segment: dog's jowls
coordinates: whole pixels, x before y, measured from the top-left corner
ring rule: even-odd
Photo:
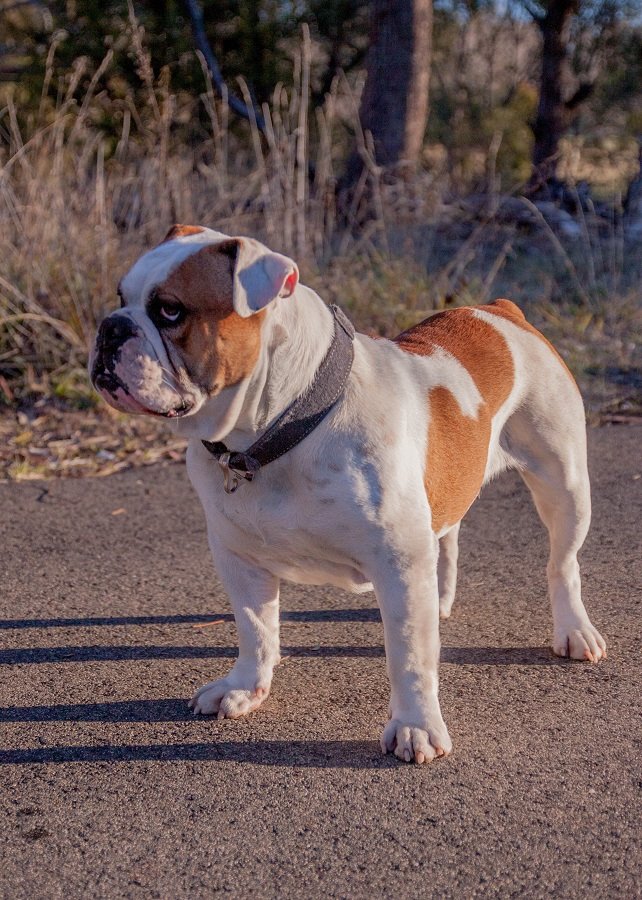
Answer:
[[[519,469],[551,538],[548,578],[553,617],[553,649],[558,655],[596,662],[606,656],[604,640],[590,622],[581,599],[577,554],[589,527],[590,501],[583,406],[577,387],[559,355],[508,300],[439,313],[390,341],[356,335],[353,366],[344,392],[328,416],[308,437],[230,494],[224,492],[224,474],[200,441],[223,441],[233,450],[244,451],[311,382],[333,339],[333,316],[316,293],[298,283],[296,263],[249,238],[232,238],[206,228],[175,226],[162,244],[142,256],[119,284],[122,308],[106,318],[99,329],[91,363],[93,383],[107,401],[120,410],[168,417],[188,440],[188,473],[204,507],[213,560],[233,606],[239,635],[239,655],[228,676],[200,687],[190,702],[194,712],[234,718],[256,709],[269,694],[274,666],[279,662],[279,586],[281,579],[311,584],[330,583],[358,593],[374,588],[382,615],[390,687],[390,718],[382,737],[383,750],[420,763],[451,752],[451,743],[438,702],[439,617],[449,617],[455,594],[459,523],[486,481],[506,468]]]

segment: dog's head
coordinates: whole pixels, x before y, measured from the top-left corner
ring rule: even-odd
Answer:
[[[246,237],[230,237],[206,228],[175,225],[162,243],[141,257],[121,280],[118,291],[122,307],[106,317],[99,327],[90,361],[90,375],[95,388],[108,403],[122,411],[175,418],[196,413],[210,397],[248,378],[259,359],[262,327],[267,307],[275,298],[292,295],[299,278],[295,262]]]

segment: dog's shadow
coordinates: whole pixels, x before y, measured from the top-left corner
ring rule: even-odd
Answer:
[[[205,625],[214,619],[223,622],[234,622],[234,615],[228,612],[201,614],[118,616],[70,617],[11,619],[0,619],[0,630],[7,630],[91,627],[166,625]],[[352,622],[370,623],[382,621],[377,607],[365,607],[363,608],[351,608],[307,610],[282,610],[280,616],[281,622],[301,623]]]
[[[440,663],[460,665],[484,665],[495,666],[500,665],[535,666],[562,665],[570,661],[554,655],[552,650],[549,646],[529,647],[441,647]]]
[[[392,757],[383,755],[376,741],[347,741],[319,740],[301,741],[279,740],[253,740],[249,741],[215,741],[173,744],[159,744],[43,747],[0,751],[0,765],[66,764],[79,763],[195,762],[240,763],[281,767],[372,769],[392,768],[399,762]]]
[[[190,721],[194,719],[185,699],[140,700],[16,707],[0,708],[0,722],[47,722],[64,721],[129,722],[152,723]],[[548,647],[526,648],[469,647],[465,648],[442,648],[441,663],[460,665],[568,665],[569,661],[555,657]],[[332,651],[327,655],[339,655],[338,651],[344,649],[349,657],[351,651],[365,649],[378,652],[383,657],[383,648],[347,648],[321,648],[314,656],[323,656],[326,650]],[[44,653],[52,653],[50,648]]]
[[[78,664],[90,662],[188,659],[235,659],[238,653],[237,646],[145,645],[93,645],[19,648],[0,650],[0,665],[42,664],[51,663],[71,663]],[[554,657],[549,647],[526,647],[508,648],[486,647],[442,647],[441,662],[445,664],[464,665],[557,665],[564,661]],[[385,654],[383,645],[326,645],[309,646],[282,646],[283,657],[306,658],[383,658]]]
[[[236,658],[238,648],[212,645],[200,646],[150,645],[104,646],[85,646],[41,647],[0,650],[0,664],[134,660],[139,659],[219,658]],[[205,614],[91,617],[85,618],[19,619],[0,619],[0,630],[39,629],[109,626],[186,625],[205,625],[214,619],[218,622],[233,622],[233,616],[229,613]],[[442,647],[441,662],[449,664],[472,665],[553,665],[561,662],[548,647]],[[329,623],[336,622],[381,623],[380,613],[376,607],[283,611],[281,617],[282,623]],[[343,657],[376,657],[385,655],[382,645],[357,646],[343,645],[336,646],[326,645],[311,647],[299,646],[283,647],[284,654],[297,657],[314,656]]]
[[[318,740],[302,741],[280,740],[218,740],[213,736],[210,740],[191,743],[126,745],[64,746],[0,750],[0,766],[58,763],[98,763],[175,762],[183,761],[202,762],[229,762],[259,765],[319,768],[384,768],[396,765],[393,760],[383,757],[376,741]],[[159,699],[80,704],[5,708],[0,711],[0,722],[95,722],[118,723],[126,722],[153,723],[191,721],[209,732],[215,720],[209,717],[194,718],[184,699]]]
[[[396,767],[397,761],[392,757],[382,755],[376,741],[320,740],[300,741],[280,740],[224,741],[211,740],[191,743],[170,744],[114,745],[41,747],[0,751],[0,765],[19,765],[61,763],[212,762],[231,762],[273,766],[319,768],[378,769]],[[24,723],[51,722],[161,723],[195,721],[206,727],[212,720],[208,717],[194,719],[184,699],[166,699],[13,707],[0,709],[0,722]],[[442,663],[459,665],[569,665],[568,661],[557,659],[547,647],[517,648],[477,647],[455,648],[442,648]],[[341,648],[321,647],[316,655],[339,655]],[[369,656],[374,651],[383,657],[383,648],[368,648]],[[349,655],[356,650],[367,648],[342,648]]]

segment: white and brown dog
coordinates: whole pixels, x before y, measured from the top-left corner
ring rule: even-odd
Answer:
[[[382,616],[391,693],[389,721],[382,735],[382,750],[419,763],[450,753],[451,743],[438,702],[439,617],[449,617],[455,593],[459,523],[485,483],[502,470],[515,467],[525,480],[550,537],[548,579],[554,626],[554,653],[595,663],[606,656],[604,640],[591,623],[581,599],[577,554],[589,527],[590,500],[583,405],[575,382],[558,354],[509,300],[439,313],[389,341],[356,334],[353,363],[342,393],[330,412],[310,434],[233,493],[226,492],[225,473],[201,441],[222,441],[238,452],[246,449],[311,385],[333,342],[334,317],[315,292],[299,283],[295,262],[246,237],[233,238],[203,227],[174,226],[163,243],[142,256],[120,282],[121,309],[106,317],[99,330],[91,364],[93,384],[116,409],[176,419],[180,432],[188,437],[187,470],[204,508],[213,560],[233,606],[239,637],[239,655],[228,676],[200,687],[189,704],[195,712],[234,718],[256,709],[267,697],[279,655],[279,580],[313,584],[329,583],[354,592],[375,591]]]

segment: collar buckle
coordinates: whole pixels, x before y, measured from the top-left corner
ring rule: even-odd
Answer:
[[[231,494],[237,490],[243,480],[252,480],[252,473],[241,471],[230,466],[230,462],[231,452],[224,452],[216,459],[224,474],[224,489],[226,493]]]

